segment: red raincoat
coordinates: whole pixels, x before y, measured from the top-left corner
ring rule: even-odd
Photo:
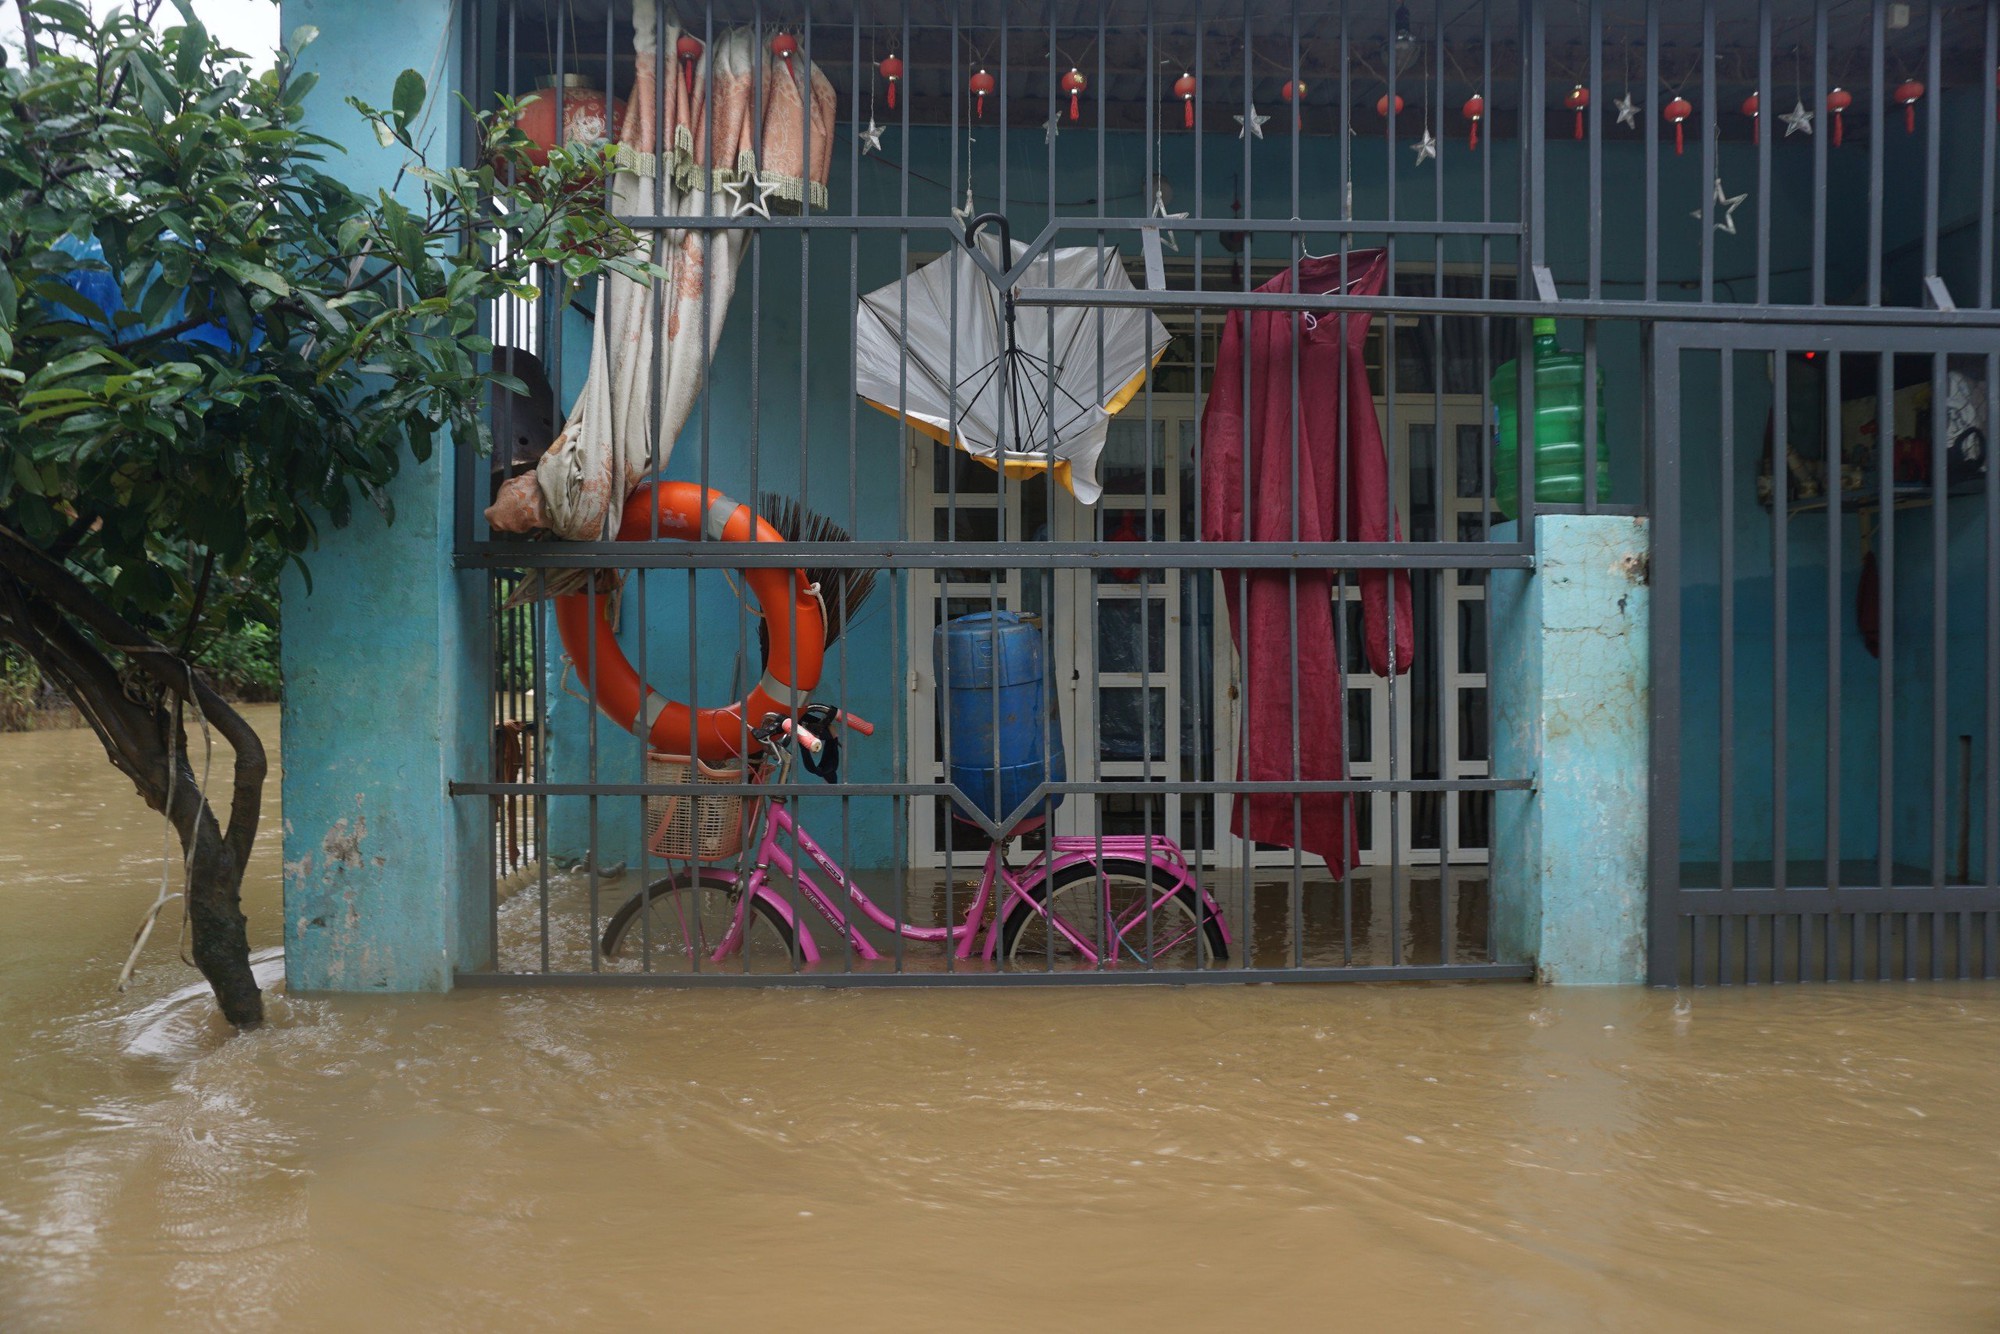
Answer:
[[[1400,541],[1400,526],[1391,511],[1388,467],[1362,352],[1371,320],[1366,314],[1347,315],[1344,348],[1340,315],[1248,311],[1249,366],[1246,386],[1243,349],[1245,312],[1231,312],[1222,335],[1201,434],[1203,541]],[[1253,782],[1337,781],[1345,777],[1344,686],[1334,635],[1331,570],[1297,570],[1297,642],[1292,633],[1292,569],[1251,570],[1244,608],[1236,570],[1222,573],[1232,633],[1243,667],[1241,778]],[[1237,798],[1232,829],[1261,843],[1302,848],[1341,872],[1357,853],[1348,795],[1270,793]],[[1361,572],[1366,658],[1376,674],[1408,671],[1413,653],[1412,602],[1407,573],[1395,575],[1394,654],[1390,652],[1388,572]],[[1387,259],[1381,249],[1349,252],[1347,292],[1374,296],[1383,290]],[[1341,259],[1335,256],[1298,264],[1300,290],[1316,294],[1341,290]],[[1292,351],[1297,331],[1297,468],[1293,471]],[[1257,290],[1291,291],[1290,269]],[[1342,377],[1348,426],[1345,459],[1341,458]],[[1297,663],[1297,706],[1293,713],[1293,663]],[[1251,469],[1247,496],[1244,473],[1246,446]],[[1296,533],[1293,527],[1294,475],[1298,505]]]

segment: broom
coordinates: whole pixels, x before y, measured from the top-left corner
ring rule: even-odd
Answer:
[[[802,571],[808,584],[818,583],[825,616],[825,646],[833,646],[858,607],[864,603],[876,585],[877,569],[850,567],[807,567]],[[761,495],[759,507],[763,516],[786,542],[831,543],[851,541],[851,535],[839,524],[790,497],[768,492]],[[761,656],[768,666],[770,648],[768,628],[760,618],[758,627]]]

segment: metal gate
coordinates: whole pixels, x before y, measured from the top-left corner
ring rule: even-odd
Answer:
[[[1664,324],[1654,330],[1653,799],[1650,975],[1656,985],[1991,977],[2000,972],[2000,779],[2000,473],[1986,457],[1989,424],[2000,420],[2000,362],[1992,332],[1968,329]],[[1719,543],[1688,543],[1689,532],[1718,533]]]
[[[761,177],[762,119],[734,163],[681,162],[625,220],[645,237],[741,248],[727,332],[682,439],[658,442],[647,474],[810,505],[838,523],[772,543],[525,541],[482,520],[494,485],[530,466],[583,379],[595,307],[557,290],[490,323],[512,373],[542,392],[548,421],[490,463],[461,448],[455,559],[466,569],[585,578],[596,617],[621,573],[624,640],[639,678],[701,704],[737,699],[760,672],[759,623],[724,580],[741,568],[874,573],[877,589],[813,697],[881,724],[851,744],[838,783],[650,767],[642,746],[588,703],[602,682],[596,649],[565,653],[545,602],[493,638],[533,686],[494,716],[534,738],[533,767],[452,789],[518,806],[534,846],[495,845],[496,977],[728,984],[1526,977],[1530,961],[1493,957],[1484,840],[1495,795],[1534,780],[1491,769],[1484,691],[1486,573],[1534,566],[1537,512],[1656,514],[1652,977],[1660,982],[1994,973],[2000,557],[1992,470],[1966,471],[1945,406],[1979,400],[1992,423],[1999,3],[1808,0],[1361,0],[1321,5],[1118,0],[1027,8],[994,0],[780,4],[756,0],[468,0],[464,78],[476,104],[532,94],[602,113],[630,97],[713,107],[706,53],[734,41],[759,110],[778,80],[823,67],[836,102],[830,183],[790,213]],[[856,303],[939,254],[986,273],[981,302],[1165,319],[1171,346],[1119,418],[1135,449],[1093,513],[1056,515],[1049,484],[992,472],[857,403]],[[1225,321],[1277,314],[1292,332],[1373,320],[1365,367],[1389,451],[1388,540],[1192,539],[1200,478],[1167,432],[1204,416]],[[1064,967],[1049,936],[1039,957],[961,959],[897,928],[949,929],[977,898],[986,844],[1008,832],[1024,862],[1066,846],[1091,861],[1110,839],[1173,839],[1235,937],[1167,969],[1151,954],[1113,966]],[[1064,779],[1038,785],[1039,821],[1010,832],[949,781],[924,645],[936,621],[997,609],[1034,613],[1095,737]],[[663,802],[787,799],[821,837],[787,835],[772,916],[787,944],[761,973],[735,954],[672,968],[645,926],[633,954],[605,948],[621,907],[677,873],[653,849]],[[1334,585],[1331,645],[1348,754],[1336,773],[1253,784],[1232,767],[1232,669],[1218,621],[1226,589],[1271,568]],[[1525,370],[1531,318],[1562,320],[1562,345],[1581,351],[1581,459],[1609,446],[1608,487],[1585,465],[1576,504],[1537,504],[1531,467],[1534,376]],[[1235,801],[1348,800],[1371,853],[1330,867],[1228,830]],[[1356,585],[1378,570],[1410,574],[1424,679],[1368,676]],[[1489,440],[1495,373],[1512,361],[1523,426],[1517,516],[1500,512]],[[1382,293],[1272,291],[1270,274],[1385,251]],[[1060,284],[1046,261],[1057,246],[1117,257],[1130,286]],[[1883,422],[1885,464],[1846,485],[1848,413]],[[1008,264],[970,254],[966,237],[981,214],[1003,217],[1027,247]],[[1775,443],[1769,522],[1753,528],[1764,423]],[[647,15],[685,39],[639,51],[635,21]],[[1873,654],[1850,623],[1858,599],[1872,607]],[[1813,402],[1825,429],[1791,448]],[[859,890],[880,912],[849,932]],[[805,958],[802,922],[829,947]],[[1817,694],[1797,685],[1818,652]]]

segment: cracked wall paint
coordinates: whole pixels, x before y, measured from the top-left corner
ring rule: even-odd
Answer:
[[[1496,795],[1493,855],[1494,934],[1501,957],[1534,961],[1544,982],[1575,984],[1638,983],[1645,977],[1649,751],[1649,553],[1646,520],[1620,516],[1548,515],[1536,519],[1536,571],[1495,571],[1490,584],[1493,626],[1492,676],[1494,773],[1532,775],[1534,789]],[[1496,540],[1511,540],[1512,524],[1495,529]]]

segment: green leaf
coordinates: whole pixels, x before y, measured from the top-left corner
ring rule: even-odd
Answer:
[[[421,110],[427,95],[427,86],[424,77],[414,69],[406,69],[397,77],[392,94],[392,107],[400,125],[406,125],[417,116]]]
[[[283,276],[264,266],[230,256],[216,256],[213,261],[218,269],[241,282],[253,284],[280,296],[289,296],[292,288]]]

